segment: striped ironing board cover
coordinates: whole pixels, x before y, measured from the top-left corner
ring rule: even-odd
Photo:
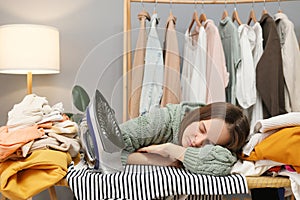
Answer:
[[[95,172],[87,168],[79,169],[75,169],[73,164],[68,167],[68,172],[66,177],[71,190],[73,191],[74,195],[77,200],[121,199],[143,200],[150,199],[164,199],[171,196],[175,198],[183,195],[202,196],[218,196],[234,194],[244,194],[248,193],[248,188],[246,179],[243,175],[237,174],[226,176],[214,176],[197,174],[191,173],[183,169],[168,167],[144,165],[126,165],[124,171],[112,174],[102,174],[99,172]]]

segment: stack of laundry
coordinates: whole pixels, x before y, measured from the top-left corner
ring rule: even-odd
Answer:
[[[286,176],[290,178],[292,192],[296,199],[300,199],[300,165],[299,154],[300,146],[299,148],[300,140],[300,112],[292,112],[261,120],[258,120],[254,128],[254,133],[250,134],[250,138],[247,144],[243,148],[243,154],[240,159],[233,167],[231,173],[238,173],[247,176]]]
[[[51,107],[45,97],[41,97],[34,94],[26,95],[20,103],[13,106],[13,109],[8,112],[8,120],[6,126],[0,127],[0,192],[5,196],[11,199],[26,199],[35,195],[58,182],[66,175],[68,167],[72,160],[79,156],[79,152],[81,147],[79,139],[77,135],[78,131],[78,127],[76,123],[71,121],[68,116],[63,113],[64,109],[62,103],[57,103]]]

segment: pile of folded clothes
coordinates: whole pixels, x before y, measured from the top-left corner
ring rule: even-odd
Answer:
[[[0,126],[0,192],[5,196],[11,199],[26,199],[35,195],[58,182],[66,175],[69,165],[74,159],[78,158],[81,147],[80,141],[78,137],[78,127],[76,123],[70,120],[68,116],[64,113],[64,109],[62,103],[58,103],[52,106],[49,105],[47,99],[34,94],[26,95],[20,103],[14,105],[12,110],[8,111],[8,120],[6,126]]]

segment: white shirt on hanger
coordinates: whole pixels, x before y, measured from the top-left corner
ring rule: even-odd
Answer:
[[[256,100],[256,75],[254,63],[253,64],[252,50],[254,46],[256,37],[255,33],[251,27],[245,24],[243,24],[238,27],[239,37],[240,37],[241,55],[241,64],[238,68],[236,72],[236,97],[240,106],[246,109],[255,104]]]
[[[193,60],[194,62],[192,63],[193,67],[191,81],[191,88],[190,101],[195,102],[197,102],[205,104],[206,102],[206,51],[207,41],[206,34],[205,30],[203,26],[199,27],[196,27],[198,32],[198,39],[196,45],[196,51],[194,55],[195,56]]]
[[[295,33],[293,24],[284,13],[276,13],[274,16],[276,23],[278,34],[280,38],[283,66],[283,72],[285,80],[286,85],[285,90],[285,107],[288,112],[300,111],[300,81],[299,77],[300,73],[300,53],[297,38]]]
[[[188,29],[187,30],[185,33],[185,39],[183,57],[183,63],[181,77],[182,98],[182,101],[190,101],[191,87],[191,82],[193,70],[193,67],[194,59],[196,51],[195,50],[196,46],[193,46],[192,42],[193,42]]]
[[[254,48],[252,49],[253,61],[256,70],[257,63],[259,62],[259,61],[263,53],[263,42],[262,29],[259,22],[256,22],[252,27],[256,35],[255,44]],[[258,92],[256,94],[256,102],[253,107],[251,119],[251,134],[256,122],[257,121],[263,119],[263,110],[262,101],[260,96]]]
[[[203,26],[196,26],[194,32],[190,33],[188,28],[185,34],[185,38],[183,64],[182,74],[181,78],[182,94],[182,100],[184,101],[197,102],[205,104],[206,102],[206,92],[207,88],[206,83],[206,51],[207,41],[206,34],[205,30]]]

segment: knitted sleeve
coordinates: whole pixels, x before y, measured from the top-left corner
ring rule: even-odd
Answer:
[[[188,147],[185,153],[184,158],[183,164],[186,169],[194,173],[205,174],[210,175],[221,176],[230,174],[231,169],[234,164],[237,160],[236,156],[234,155],[227,149],[218,145],[205,145],[204,147],[200,148],[198,148]]]
[[[203,105],[202,104],[196,103],[189,103],[185,102],[178,104],[167,104],[166,107],[154,109],[144,115],[138,117],[130,120],[120,125],[120,127],[125,144],[125,148],[122,153],[122,163],[126,164],[128,155],[138,149],[142,147],[147,146],[154,144],[161,144],[169,142],[176,144],[178,144],[178,134],[181,121],[184,115],[188,112]]]
[[[165,108],[161,108],[159,109],[153,109],[148,113],[144,115],[130,120],[120,125],[121,130],[125,144],[125,148],[122,153],[122,162],[126,164],[128,154],[142,147],[147,146],[154,144],[159,144],[169,142],[171,142],[173,138],[173,133],[171,125],[172,119],[169,109]]]

